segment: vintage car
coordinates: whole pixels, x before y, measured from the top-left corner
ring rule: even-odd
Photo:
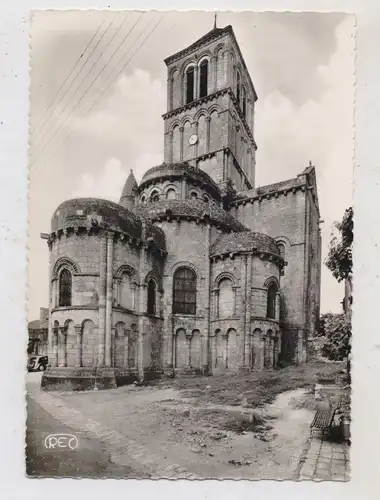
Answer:
[[[47,368],[48,362],[48,356],[43,356],[33,355],[29,357],[27,367],[28,371],[43,371]]]

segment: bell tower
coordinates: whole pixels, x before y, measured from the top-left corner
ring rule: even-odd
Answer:
[[[254,111],[257,95],[231,26],[216,28],[216,21],[213,29],[188,47],[165,59],[168,73],[167,86],[167,111],[163,116],[165,124],[165,135],[164,162],[169,163],[185,161],[204,170],[218,183],[223,186],[227,181],[231,181],[238,191],[253,188],[255,181],[255,160],[257,147],[254,138]]]

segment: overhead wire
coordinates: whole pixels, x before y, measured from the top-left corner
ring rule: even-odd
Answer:
[[[31,129],[30,134],[33,134],[34,130],[38,128],[40,120],[45,114],[49,109],[51,109],[57,98],[59,94],[73,73],[78,64],[79,63],[97,35],[104,23],[106,18],[104,17],[102,21],[93,35],[85,48],[81,54],[80,54],[70,72],[69,72],[53,98],[37,120],[36,125]],[[74,78],[74,80],[86,63],[91,56],[98,45],[102,38],[102,36],[95,46],[92,51],[82,65],[80,69]]]
[[[100,58],[96,58],[95,61],[82,79],[74,92],[70,97],[71,100],[76,94],[81,87],[84,82],[98,62]],[[99,57],[101,57],[110,45],[128,18],[130,13],[129,13],[126,19],[121,24],[107,43],[102,52]],[[58,103],[49,116],[51,116],[58,107],[71,88],[75,80],[75,78]],[[99,42],[102,40],[109,29],[112,26],[120,12],[117,12],[110,24],[108,25]],[[57,119],[61,116],[70,103],[70,99],[66,104],[60,111],[58,115]],[[49,128],[46,135],[46,132],[42,138],[40,142],[49,134]],[[45,127],[43,125],[40,130],[41,130]],[[44,125],[49,121],[47,120]],[[36,147],[38,147],[38,141]],[[80,71],[79,72],[77,75],[79,75]]]
[[[131,56],[123,65],[116,75],[102,92],[96,100],[87,111],[83,116],[83,118],[89,114],[92,110],[104,96],[111,86],[119,76],[125,69],[137,53],[146,42],[151,35],[152,35],[164,18],[166,14],[163,14],[150,31],[138,46]],[[50,159],[73,134],[73,130],[53,152],[46,161],[45,166]],[[139,40],[146,30],[147,30],[148,26],[152,24],[150,21],[147,26],[143,30],[132,45]],[[126,53],[122,58],[123,59],[128,55],[132,47],[130,47]],[[37,159],[29,166],[31,166],[36,163]],[[115,71],[113,70],[108,76],[107,78]],[[62,124],[60,128],[64,125]]]

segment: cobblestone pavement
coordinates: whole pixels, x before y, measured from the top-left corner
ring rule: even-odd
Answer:
[[[347,481],[350,479],[349,472],[349,447],[347,443],[338,443],[329,441],[326,437],[318,436],[313,436],[307,443],[303,454],[300,461],[297,479],[302,480],[327,481]]]

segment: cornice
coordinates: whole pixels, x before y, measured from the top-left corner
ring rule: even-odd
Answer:
[[[290,193],[294,194],[298,191],[305,192],[307,188],[305,184],[295,186],[282,189],[276,190],[270,192],[249,197],[245,198],[237,199],[233,200],[230,205],[232,207],[237,207],[240,205],[244,205],[256,202],[260,202],[266,199],[276,198],[281,195],[286,196]]]
[[[227,94],[230,96],[233,103],[249,139],[256,152],[258,148],[254,138],[251,130],[242,111],[234,93],[233,89],[231,87],[227,87],[201,98],[179,107],[175,109],[163,114],[162,117],[165,121],[184,112],[193,108],[195,108],[205,103],[212,101],[221,96]]]
[[[253,249],[248,250],[226,251],[218,252],[210,255],[210,262],[215,263],[219,260],[223,261],[224,260],[229,259],[233,260],[237,257],[244,255],[251,255],[256,256],[263,260],[272,262],[279,266],[281,270],[286,264],[282,258],[278,255],[272,253],[268,251],[251,248]]]
[[[114,241],[121,241],[136,247],[151,251],[158,254],[162,257],[167,255],[167,251],[155,245],[154,238],[150,237],[145,241],[139,238],[133,237],[122,231],[112,231],[114,237]],[[102,230],[98,227],[80,226],[71,226],[51,232],[47,241],[50,249],[54,241],[59,240],[64,236],[71,234],[77,235],[82,234],[99,234],[101,232],[108,235],[110,231],[106,229]]]

